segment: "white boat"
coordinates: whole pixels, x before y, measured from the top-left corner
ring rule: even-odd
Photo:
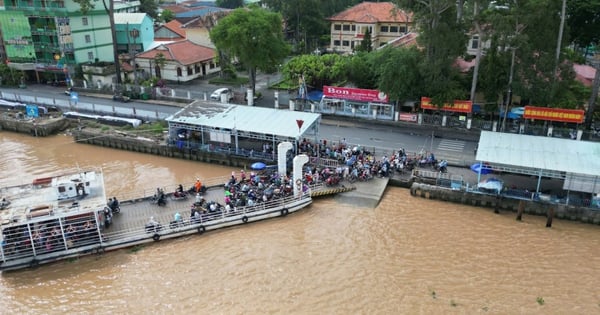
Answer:
[[[26,268],[61,260],[148,243],[195,233],[201,234],[208,231],[270,218],[284,216],[297,211],[313,203],[309,191],[303,191],[301,186],[294,185],[293,194],[272,199],[249,206],[239,206],[234,209],[208,212],[194,218],[183,215],[180,221],[170,223],[169,219],[174,212],[187,213],[190,203],[174,201],[170,201],[168,207],[164,208],[150,202],[148,197],[133,198],[121,202],[121,212],[113,215],[107,205],[107,197],[105,192],[103,174],[101,170],[89,170],[37,179],[29,184],[19,185],[0,189],[0,196],[6,200],[0,213],[1,226],[0,270],[14,270]],[[223,196],[223,178],[213,180],[214,185],[205,194],[210,201],[210,194]],[[163,223],[160,228],[147,228],[148,216],[154,213]]]

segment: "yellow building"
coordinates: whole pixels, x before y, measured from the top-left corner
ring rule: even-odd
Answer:
[[[378,48],[412,31],[414,27],[413,14],[404,11],[391,2],[364,2],[339,13],[329,18],[331,25],[330,32],[331,36],[329,50],[330,52],[349,53],[353,52],[355,48],[359,46],[362,41],[367,30],[371,32],[372,49]]]

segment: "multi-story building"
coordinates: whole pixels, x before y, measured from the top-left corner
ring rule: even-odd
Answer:
[[[75,64],[86,62],[104,61],[113,62],[113,48],[109,17],[101,3],[96,3],[95,7],[85,14],[81,13],[79,5],[72,0],[6,0],[0,3],[0,28],[2,32],[2,42],[5,60],[10,67],[18,70],[35,71],[38,81],[46,79],[63,79],[68,78]],[[140,1],[115,1],[114,6],[115,12],[135,12],[139,7]]]
[[[359,46],[368,30],[370,34],[373,49],[383,46],[387,43],[411,31],[414,26],[412,13],[408,13],[399,8],[391,2],[363,2],[337,14],[329,18],[331,25],[330,33],[331,37],[329,50],[342,53],[350,53],[354,51],[355,47]]]

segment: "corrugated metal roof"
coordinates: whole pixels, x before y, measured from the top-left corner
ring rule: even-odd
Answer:
[[[482,130],[476,157],[478,161],[514,166],[581,174],[596,176],[600,174],[600,143],[548,137],[524,135],[486,131]]]
[[[134,24],[142,24],[143,20],[146,15],[146,13],[114,13],[114,16],[115,24],[125,24],[129,23]]]
[[[321,114],[267,108],[224,104],[214,102],[196,101],[166,119],[167,122],[174,122],[204,126],[231,130],[235,128],[239,131],[281,136],[283,137],[296,138],[300,135],[305,133],[314,123],[320,121]],[[299,131],[296,120],[303,120],[304,122],[301,129]]]

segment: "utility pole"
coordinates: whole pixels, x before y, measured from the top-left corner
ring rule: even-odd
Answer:
[[[511,64],[509,74],[508,89],[507,94],[504,111],[504,115],[502,123],[501,130],[503,132],[505,132],[506,118],[507,120],[508,110],[509,106],[511,102],[512,92],[512,84],[514,71],[515,57],[515,53],[516,49],[512,47]]]

